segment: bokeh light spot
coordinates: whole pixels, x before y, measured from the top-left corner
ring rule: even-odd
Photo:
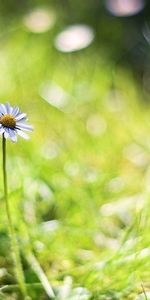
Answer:
[[[59,51],[64,52],[71,52],[75,51],[80,50],[89,46],[92,42],[94,38],[94,32],[92,28],[86,25],[80,25],[79,24],[75,25],[69,26],[62,31],[62,32],[57,35],[54,42],[55,46]]]
[[[42,8],[38,8],[30,12],[25,16],[24,15],[23,22],[24,24],[29,31],[36,33],[42,33],[48,31],[54,25],[56,17],[54,13],[55,12],[49,11],[47,10]]]
[[[143,0],[106,0],[106,4],[105,4],[108,11],[112,14],[116,16],[120,16],[121,17],[126,16],[130,16],[134,15],[138,13],[144,8],[144,4],[145,4]]]

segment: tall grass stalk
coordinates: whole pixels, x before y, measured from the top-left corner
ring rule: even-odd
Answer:
[[[3,169],[3,173],[4,193],[4,198],[6,207],[6,211],[8,222],[8,226],[11,243],[11,247],[12,255],[15,271],[16,278],[18,282],[20,289],[20,291],[22,295],[22,299],[29,299],[27,295],[27,292],[25,282],[24,274],[21,261],[19,249],[15,231],[13,225],[11,213],[8,196],[7,179],[6,159],[6,140],[3,133],[2,140],[2,151]]]

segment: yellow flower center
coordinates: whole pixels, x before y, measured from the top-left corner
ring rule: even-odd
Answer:
[[[6,114],[0,117],[0,123],[4,126],[8,128],[14,129],[16,125],[16,121],[14,116],[10,114]]]

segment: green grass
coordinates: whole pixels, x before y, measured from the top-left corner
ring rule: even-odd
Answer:
[[[61,54],[56,51],[53,46],[54,31],[39,35],[29,33],[24,30],[20,20],[14,20],[12,24],[5,27],[1,36],[0,57],[1,66],[0,79],[0,89],[1,103],[9,100],[11,104],[18,104],[22,110],[28,113],[30,123],[34,125],[34,131],[29,142],[20,139],[17,144],[7,143],[9,190],[9,194],[14,222],[18,236],[29,294],[34,299],[49,299],[37,276],[32,269],[30,256],[32,252],[45,272],[59,299],[123,300],[127,299],[132,300],[142,291],[142,284],[146,292],[149,287],[150,249],[149,187],[150,181],[150,108],[131,73],[121,67],[114,70],[114,63],[110,61],[105,53],[105,49],[97,50],[96,44],[78,53],[70,54]],[[1,173],[0,208],[0,283],[3,292],[0,299],[20,299],[13,274],[13,268],[11,259],[6,217],[3,196],[2,175]],[[67,110],[72,112],[65,112],[51,106],[40,96],[39,91],[43,83],[50,80],[60,86],[70,95]],[[70,287],[70,293],[76,293],[76,287],[82,287],[89,291],[89,297],[63,298],[60,292],[60,286]],[[46,221],[55,221],[50,226],[46,226]]]

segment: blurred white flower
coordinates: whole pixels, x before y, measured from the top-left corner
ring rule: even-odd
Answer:
[[[143,9],[145,4],[144,0],[106,0],[105,4],[108,11],[112,14],[116,16],[124,17],[125,16],[130,16],[134,15],[138,13]]]
[[[128,145],[124,148],[123,153],[124,157],[127,159],[136,166],[139,167],[144,167],[148,165],[149,163],[149,154],[139,145],[135,143],[133,143]]]
[[[40,87],[40,91],[39,91],[42,98],[48,102],[51,105],[64,112],[70,112],[71,108],[71,104],[70,103],[73,97],[68,93],[60,86],[55,83],[56,82],[51,81],[47,81]]]
[[[122,191],[125,186],[126,183],[125,182],[124,178],[120,177],[115,177],[113,178],[108,182],[106,186],[106,190],[110,191],[108,192],[118,193]]]
[[[54,42],[55,46],[59,51],[64,52],[72,52],[80,50],[89,46],[92,42],[94,38],[94,32],[92,28],[86,25],[82,25],[79,24],[75,25],[69,26],[62,31],[62,32],[57,35]]]
[[[50,233],[54,232],[58,229],[59,225],[59,221],[57,220],[51,220],[49,221],[44,222],[41,224],[41,228],[44,232],[49,233],[50,231]]]
[[[103,135],[107,128],[107,124],[104,118],[100,116],[97,114],[92,114],[94,115],[90,115],[88,119],[87,118],[86,128],[89,134],[92,134],[90,135],[97,137],[95,136],[99,136]]]
[[[42,33],[48,31],[54,25],[56,17],[54,13],[54,12],[47,10],[43,8],[38,8],[30,12],[26,15],[24,16],[23,21],[24,24],[29,31],[36,33]]]
[[[55,158],[60,155],[61,150],[60,145],[59,147],[58,143],[51,141],[49,141],[43,145],[41,149],[41,153],[43,158],[49,160],[51,160]]]

